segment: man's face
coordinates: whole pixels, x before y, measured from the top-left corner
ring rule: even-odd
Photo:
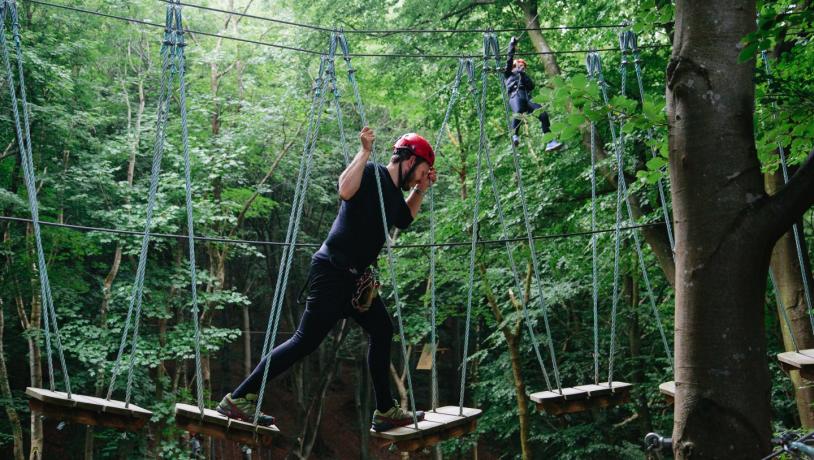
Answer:
[[[515,70],[518,71],[525,71],[526,66],[525,65],[525,64],[520,63],[516,63],[514,67]]]
[[[402,186],[403,190],[408,190],[426,180],[426,178],[430,170],[430,166],[426,161],[422,161],[414,170],[411,176]],[[419,160],[413,155],[408,161],[402,162],[403,174],[406,174],[415,164]]]

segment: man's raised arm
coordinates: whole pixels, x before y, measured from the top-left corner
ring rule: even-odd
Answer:
[[[339,195],[341,199],[346,201],[351,199],[359,189],[361,182],[365,166],[372,152],[375,136],[373,130],[368,127],[364,127],[360,133],[361,146],[359,151],[340,176],[338,185]]]

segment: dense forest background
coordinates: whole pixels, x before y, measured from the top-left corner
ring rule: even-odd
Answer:
[[[565,386],[594,382],[593,348],[590,153],[583,138],[591,120],[597,125],[599,145],[597,220],[600,229],[614,228],[616,185],[606,113],[625,115],[626,169],[638,224],[653,224],[640,229],[657,309],[672,345],[674,268],[655,182],[668,178],[664,80],[672,39],[673,7],[662,0],[569,2],[550,0],[327,1],[201,0],[195,4],[344,29],[353,53],[482,55],[482,33],[468,29],[626,24],[638,34],[645,99],[640,101],[631,63],[623,97],[617,27],[498,33],[503,49],[513,34],[519,36],[521,53],[551,49],[555,54],[525,56],[538,87],[533,95],[551,114],[555,136],[566,143],[565,149],[548,154],[536,120],[524,124],[520,152],[526,196],[541,265],[543,285],[561,377]],[[198,243],[198,285],[206,398],[216,402],[249,372],[260,356],[282,248],[263,242],[284,240],[319,60],[315,55],[188,32],[185,52],[196,234],[248,241],[237,244],[209,241]],[[18,2],[42,221],[142,232],[155,131],[162,28],[63,10],[25,0]],[[517,304],[527,301],[539,340],[546,342],[536,288],[516,293],[503,244],[483,244],[477,250],[466,404],[484,409],[476,433],[445,443],[432,454],[455,458],[645,458],[642,437],[651,430],[670,434],[673,409],[658,392],[658,383],[674,379],[639,268],[631,230],[623,231],[614,377],[635,384],[629,404],[557,418],[537,412],[523,394],[546,388]],[[13,458],[15,437],[34,458],[191,458],[190,438],[172,424],[174,402],[194,400],[194,364],[186,241],[156,236],[150,244],[133,402],[156,413],[149,428],[133,435],[30,417],[24,387],[48,385],[41,321],[42,310],[31,225],[24,221],[3,219],[0,288],[1,394],[6,415],[0,421],[0,457]],[[136,269],[140,237],[44,225],[48,269],[74,391],[86,395],[104,391],[117,350]],[[270,385],[264,408],[293,441],[274,449],[254,449],[256,459],[289,454],[303,458],[396,458],[368,435],[372,391],[365,364],[366,339],[358,326],[341,324],[317,352]],[[744,39],[745,62],[767,48],[772,62],[772,85],[758,58],[755,137],[769,191],[778,183],[778,142],[785,146],[792,169],[812,150],[814,100],[811,13],[793,1],[764,1],[759,33]],[[352,59],[369,123],[376,132],[379,159],[401,132],[414,131],[434,140],[443,120],[458,65],[458,58],[360,57]],[[299,237],[300,243],[286,293],[278,342],[293,333],[303,306],[296,301],[306,278],[309,258],[328,231],[337,208],[336,180],[344,165],[343,148],[356,152],[360,123],[341,58],[336,61],[347,147],[342,146],[334,105],[326,102]],[[470,238],[480,124],[465,83],[439,146],[435,195],[437,241],[466,243]],[[440,403],[457,403],[464,340],[469,244],[439,248],[438,272]],[[429,248],[397,248],[397,273],[417,405],[430,405],[430,372],[414,369],[420,352],[429,339]],[[193,30],[327,52],[329,32],[185,7],[185,22]],[[511,238],[526,236],[499,85],[491,75],[484,124]],[[153,233],[185,234],[184,185],[177,92],[173,96]],[[802,394],[772,358],[785,347],[773,286],[768,292],[765,311],[775,430],[814,425],[810,409],[796,404]],[[0,204],[4,217],[30,218],[6,87],[0,94]],[[600,378],[605,378],[609,361],[614,252],[613,231],[598,232]],[[54,2],[163,25],[165,3],[158,0]],[[480,196],[479,239],[500,239],[495,198],[487,180]],[[585,76],[585,50],[600,49],[612,103],[603,105],[598,87]],[[789,309],[804,302],[789,274],[800,271],[791,258],[772,267],[791,294],[778,292]],[[410,229],[398,234],[398,244],[429,242],[427,206]],[[203,440],[206,458],[240,458],[237,445]],[[393,389],[405,404],[405,364],[394,346]],[[360,29],[458,29],[458,33],[353,33]],[[524,278],[531,270],[528,246],[521,242],[512,246]],[[799,224],[805,238],[814,233],[814,215],[809,211]],[[784,21],[770,20],[783,11],[795,12]],[[385,283],[383,293],[392,307],[392,288]]]

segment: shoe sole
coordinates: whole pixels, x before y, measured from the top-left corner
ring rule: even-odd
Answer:
[[[387,421],[387,422],[372,423],[371,427],[374,431],[379,432],[388,431],[395,428],[409,425],[413,423],[413,418],[408,419]],[[425,420],[423,415],[417,418],[419,422]]]
[[[216,411],[222,415],[228,418],[241,421],[247,423],[254,423],[252,419],[244,416],[241,411],[240,413],[237,408],[224,409],[220,406],[216,406]],[[258,425],[265,426],[269,426],[274,425],[275,419],[271,416],[271,422],[266,424],[261,423]]]
[[[548,147],[545,151],[547,152],[551,152],[556,151],[560,149],[565,145],[563,144],[561,144],[557,146],[549,149]]]

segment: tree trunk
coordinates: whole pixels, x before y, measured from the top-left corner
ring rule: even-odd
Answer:
[[[639,322],[638,312],[640,307],[639,288],[636,276],[637,271],[637,256],[633,255],[629,269],[629,274],[624,276],[623,291],[623,296],[628,302],[630,310],[628,334],[631,357],[643,364],[646,357],[641,355],[641,337],[642,331]],[[647,400],[647,393],[639,388],[634,390],[634,397],[636,408],[635,418],[639,420],[641,432],[646,433],[653,431],[649,407]],[[645,380],[644,365],[636,365],[632,371],[633,383],[643,383]]]
[[[776,289],[790,323],[791,331],[800,349],[814,348],[814,336],[805,297],[803,281],[796,245],[792,230],[782,236],[775,245],[772,255],[770,267],[776,282]],[[796,401],[801,424],[805,429],[814,428],[814,388],[810,382],[804,382],[798,371],[790,371],[790,377],[794,388]],[[783,184],[782,172],[765,175],[766,192],[773,195]],[[783,318],[783,313],[778,311],[785,351],[794,351],[794,346],[788,326]],[[805,266],[811,267],[804,239],[801,238],[801,245]],[[809,286],[814,286],[810,271],[806,271]],[[803,229],[802,224],[798,222],[798,228]]]
[[[518,315],[518,319],[510,328],[508,324],[501,327],[509,352],[518,413],[520,442],[521,448],[521,459],[526,460],[533,458],[533,454],[529,440],[529,429],[530,423],[528,409],[528,399],[524,379],[522,373],[522,355],[520,349],[520,343],[522,336],[522,321]],[[504,316],[488,282],[486,268],[480,263],[479,268],[483,281],[487,303],[495,316],[495,320],[498,325],[504,324]],[[526,292],[525,301],[528,301],[531,272],[531,268],[529,265],[526,278]],[[512,305],[516,308],[522,308],[521,304],[516,300],[510,290],[509,294]]]
[[[347,320],[343,320],[334,338],[333,345],[326,363],[322,368],[322,378],[316,389],[312,394],[308,409],[304,418],[304,423],[300,433],[301,444],[297,456],[304,459],[310,458],[315,443],[319,432],[327,392],[329,387],[333,381],[338,367],[338,362],[339,352],[344,341],[348,334],[350,324]]]
[[[13,397],[9,383],[5,357],[4,344],[4,303],[2,298],[0,298],[0,395],[7,401],[11,402]],[[5,411],[12,429],[14,443],[13,452],[15,460],[24,460],[24,447],[23,434],[19,415],[13,405],[9,403],[5,407]]]
[[[763,312],[767,271],[772,245],[814,200],[811,156],[791,182],[773,197],[766,198],[753,138],[754,62],[738,63],[742,38],[755,29],[755,1],[713,0],[703,2],[680,0],[676,3],[676,25],[673,51],[667,71],[667,101],[669,130],[670,168],[676,227],[676,387],[673,437],[675,458],[759,458],[770,451],[770,391]]]
[[[18,312],[26,334],[29,350],[29,362],[31,386],[42,388],[42,373],[41,350],[39,344],[42,309],[41,300],[37,294],[38,288],[36,279],[30,279],[32,295],[31,299],[30,314],[26,315],[22,293],[17,289],[16,301]],[[42,418],[32,412],[31,417],[30,449],[29,460],[41,460],[44,447]],[[32,237],[31,225],[26,225],[26,242],[30,241]],[[34,260],[32,245],[27,243],[30,260]],[[33,262],[32,271],[36,273],[36,266]]]
[[[367,341],[361,340],[358,349],[356,363],[356,374],[358,379],[355,394],[355,400],[360,438],[360,460],[368,460],[370,456],[369,442],[370,438],[370,416],[372,411],[370,393],[371,395],[371,381],[367,367],[366,357],[368,349]]]

